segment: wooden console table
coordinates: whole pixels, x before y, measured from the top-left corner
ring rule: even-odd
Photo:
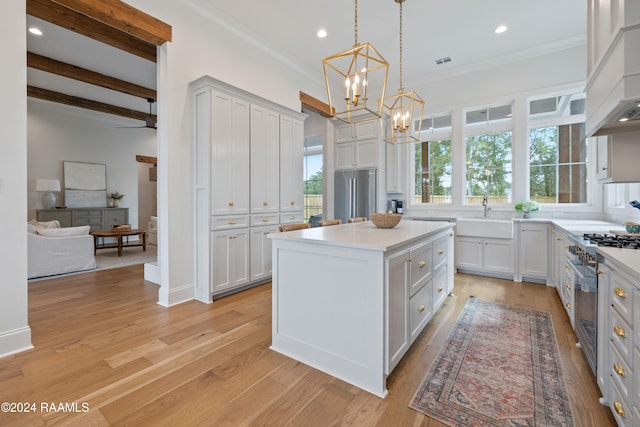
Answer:
[[[99,230],[89,233],[94,236],[94,256],[98,249],[115,248],[117,247],[118,251],[118,256],[121,256],[123,247],[143,246],[143,251],[146,251],[146,240],[147,234],[146,230],[138,229],[107,229],[103,230]],[[140,236],[141,240],[130,242],[129,239],[130,236]],[[105,243],[104,238],[116,238],[116,242],[111,242]]]

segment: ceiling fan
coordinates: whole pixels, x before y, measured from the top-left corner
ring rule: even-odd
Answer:
[[[145,125],[143,126],[120,127],[118,128],[146,128],[157,129],[156,123],[153,117],[152,112],[152,106],[155,101],[153,98],[146,98],[149,103],[149,112],[148,116],[145,117]]]

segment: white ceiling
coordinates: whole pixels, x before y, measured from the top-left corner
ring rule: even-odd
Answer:
[[[403,86],[408,89],[445,76],[491,67],[523,58],[586,44],[586,1],[580,0],[406,0],[403,4]],[[349,48],[354,44],[354,2],[347,0],[275,0],[265,1],[181,0],[186,4],[209,16],[219,25],[224,25],[235,35],[247,38],[253,43],[308,74],[323,80],[321,59]],[[94,41],[88,38],[28,16],[26,25],[37,24],[45,33],[44,37],[27,36],[27,49],[33,52],[151,88],[156,88],[155,64]],[[371,42],[390,64],[388,88],[399,87],[399,4],[392,0],[361,0],[358,4],[358,42]],[[39,71],[28,69],[28,84],[146,112],[149,108],[145,100],[80,83]],[[502,23],[510,28],[504,34],[496,35],[493,30]],[[453,61],[436,66],[435,59],[449,56]],[[315,35],[321,27],[329,33],[324,40]]]

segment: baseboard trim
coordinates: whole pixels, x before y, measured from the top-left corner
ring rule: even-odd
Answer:
[[[172,288],[167,292],[166,286],[161,286],[159,290],[158,299],[158,304],[163,306],[168,307],[186,302],[194,299],[194,287],[191,283],[180,287]]]
[[[31,331],[29,326],[26,327],[6,332],[0,334],[0,358],[35,348],[34,347],[31,342]]]

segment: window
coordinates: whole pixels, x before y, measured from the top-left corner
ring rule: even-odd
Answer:
[[[511,104],[466,112],[466,204],[481,204],[484,196],[488,196],[490,203],[510,203],[512,191],[512,157]]]
[[[584,120],[585,102],[584,94],[573,94],[530,101],[529,157],[530,161],[529,198],[538,202],[555,204],[568,203],[588,203],[588,141],[586,137]]]
[[[304,185],[304,221],[308,223],[310,216],[323,213],[323,178],[322,174],[323,168],[323,156],[322,152],[323,140],[323,134],[315,134],[313,135],[305,136],[304,149],[304,163],[303,167]]]
[[[423,142],[415,143],[415,203],[432,203],[436,204],[452,203],[451,192],[452,165],[451,160],[451,115],[423,119],[420,137]]]

